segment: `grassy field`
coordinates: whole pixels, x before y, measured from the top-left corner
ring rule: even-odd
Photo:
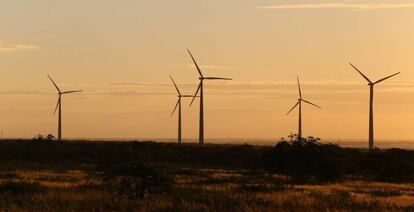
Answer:
[[[288,176],[281,175],[254,168],[260,155],[272,148],[264,147],[225,145],[208,145],[201,147],[194,145],[184,145],[129,142],[131,143],[67,142],[61,144],[41,143],[30,141],[5,141],[0,143],[0,210],[5,211],[329,211],[414,211],[414,183],[407,182],[401,183],[376,182],[350,177],[339,182],[303,183],[293,183]]]

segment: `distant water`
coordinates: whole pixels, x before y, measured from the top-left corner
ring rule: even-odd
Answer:
[[[227,138],[223,139],[215,138],[217,139],[206,139],[205,143],[216,144],[247,144],[265,146],[274,146],[281,139],[231,139]],[[375,147],[382,149],[398,148],[405,149],[414,149],[414,141],[379,141],[375,143]],[[336,144],[342,147],[359,148],[368,148],[368,141],[348,140],[343,141],[335,140],[323,140],[322,138],[321,143],[329,143]],[[160,142],[176,142],[176,139],[136,139],[139,140],[150,140]],[[199,141],[196,139],[183,139],[183,143],[196,143]]]
[[[207,139],[204,141],[208,144],[246,144],[264,146],[274,146],[281,139],[248,139],[240,138],[242,139],[234,138],[216,138],[212,139]],[[150,141],[172,143],[176,143],[176,138],[72,138],[68,140],[102,141]],[[414,141],[407,141],[385,140],[380,140],[377,142],[375,142],[375,147],[382,149],[398,148],[405,149],[414,149]],[[357,148],[361,148],[366,149],[368,146],[368,141],[356,140],[335,140],[323,139],[319,142],[324,143],[329,143],[336,144],[342,147]],[[194,139],[183,139],[183,143],[198,143],[198,139],[192,138]],[[24,138],[8,138],[11,139],[26,139]]]

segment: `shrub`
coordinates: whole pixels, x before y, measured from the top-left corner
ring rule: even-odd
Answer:
[[[391,182],[412,182],[414,179],[414,153],[413,151],[398,149],[389,149],[387,150],[376,150],[371,152],[361,153],[361,155],[355,163],[358,164],[358,168],[360,175],[366,179],[373,180]]]
[[[34,183],[23,181],[19,181],[15,182],[10,180],[8,180],[1,184],[0,185],[0,193],[3,194],[9,194],[13,195],[24,194],[31,193],[29,194],[36,193],[41,193],[45,191],[45,188],[43,187],[38,183]]]
[[[245,193],[263,193],[280,192],[284,191],[286,189],[285,185],[281,184],[272,184],[268,185],[264,184],[240,184],[237,189],[238,192]]]
[[[309,137],[307,138],[302,138],[301,141],[295,140],[290,142],[284,141],[279,142],[274,148],[265,154],[263,159],[264,165],[267,169],[269,171],[290,176],[293,180],[298,182],[313,181],[337,181],[342,179],[345,175],[344,163],[342,151],[339,146],[331,144],[322,144],[318,143],[318,138]]]
[[[165,193],[170,191],[173,179],[168,171],[168,167],[164,166],[155,166],[151,164],[145,163],[141,161],[136,161],[131,163],[114,165],[108,168],[105,172],[105,177],[106,181],[110,184],[114,191],[117,195],[126,196],[132,198],[136,198],[143,199],[147,195],[158,193]]]
[[[33,138],[32,137],[32,141],[45,142],[52,142],[55,138],[52,134],[48,134],[45,138],[43,135],[39,134],[37,135]]]
[[[284,140],[280,141],[274,148],[263,154],[262,161],[262,166],[269,171],[290,176],[294,182],[311,182],[338,181],[350,176],[364,179],[365,180],[372,180],[390,182],[412,182],[414,179],[414,152],[409,150],[395,149],[367,151],[347,148],[340,148],[338,145],[318,143],[319,139],[313,137],[303,138],[299,142],[297,137],[289,142]]]

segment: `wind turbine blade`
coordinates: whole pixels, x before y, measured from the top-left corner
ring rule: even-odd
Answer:
[[[172,117],[176,110],[179,105],[179,101],[181,100],[178,100],[175,106],[171,115],[171,117]]]
[[[321,107],[313,103],[306,100],[301,99],[303,100],[302,101],[309,104],[321,109]]]
[[[59,92],[61,92],[57,85],[49,75],[47,75],[48,77],[54,85]]]
[[[297,81],[298,85],[299,94],[300,100],[302,97],[301,88],[299,80],[299,77],[297,77]]]
[[[74,91],[69,91],[63,92],[60,94],[65,94],[74,93],[81,92],[84,90],[72,90]]]
[[[233,80],[231,78],[227,78],[213,77],[206,77],[203,79],[210,80]]]
[[[300,102],[298,101],[293,107],[287,114],[287,115],[291,113],[289,112],[291,112],[297,107]]]
[[[60,98],[61,100],[60,96],[59,98],[56,105],[54,112],[54,116],[55,115],[59,105],[60,105]]]
[[[401,73],[402,72],[399,72],[394,74],[379,80],[374,83],[375,84],[379,83],[390,78],[395,76]]]
[[[201,87],[201,81],[194,96],[193,97],[192,101],[191,101],[190,106],[190,108],[193,103],[198,94],[199,91]]]
[[[372,81],[366,76],[357,68],[351,63],[349,63],[356,71],[360,73],[360,75],[366,79],[369,83],[372,83]]]
[[[204,78],[204,77],[199,67],[192,54],[190,51],[190,50],[187,49],[187,50],[191,57],[199,73],[202,78]]]
[[[171,76],[170,77],[170,78],[172,81],[179,95],[180,94],[181,95],[180,91],[177,86],[175,82]]]

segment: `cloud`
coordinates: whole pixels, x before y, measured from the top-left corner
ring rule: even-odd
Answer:
[[[339,2],[335,3],[315,3],[293,4],[284,4],[278,5],[260,6],[256,9],[271,10],[276,10],[297,9],[347,9],[361,11],[371,10],[388,9],[410,8],[414,8],[414,3],[354,3]]]
[[[122,82],[117,81],[113,82],[110,82],[110,85],[113,86],[131,87],[163,87],[172,86],[172,83],[162,83],[144,82],[136,82],[138,83],[130,82]]]
[[[36,49],[37,47],[33,45],[25,44],[10,44],[2,42],[0,42],[0,52],[12,51],[17,50],[32,49]]]
[[[176,92],[174,86],[166,78],[166,82],[139,82],[135,83],[116,81],[108,83],[76,84],[71,85],[67,84],[61,87],[68,88],[77,88],[85,91],[79,95],[83,97],[104,96],[117,96],[121,97],[142,96],[150,97],[165,96],[175,96]],[[219,82],[209,81],[205,88],[206,94],[222,95],[227,96],[240,96],[248,97],[252,96],[285,97],[291,98],[293,96],[297,95],[297,83],[295,79],[288,81],[237,81]],[[330,96],[343,95],[367,94],[369,90],[363,79],[350,81],[325,80],[307,81],[301,81],[301,86],[305,95],[310,95],[321,94]],[[414,81],[404,80],[390,80],[390,81],[380,85],[375,89],[379,92],[394,94],[414,94]],[[50,89],[42,90],[37,89],[11,90],[0,90],[0,95],[17,95],[40,96],[52,96],[56,94],[54,88],[50,87]],[[178,85],[183,94],[194,94],[199,82],[184,82]]]
[[[212,65],[211,65],[199,65],[200,68],[203,69],[217,70],[226,69],[231,69],[231,67],[229,66]],[[195,68],[195,65],[193,64],[172,64],[172,66],[177,67],[194,68]]]
[[[48,95],[55,94],[55,93],[47,91],[41,90],[0,90],[0,94],[5,95],[32,95],[36,96],[43,95]]]
[[[100,96],[111,96],[124,97],[143,96],[169,96],[174,95],[177,93],[171,92],[166,92],[168,91],[163,92],[149,91],[145,91],[125,90],[120,90],[118,91],[106,91],[92,92],[86,93],[87,95]]]
[[[266,96],[271,97],[276,96],[280,98],[286,97],[290,98],[297,94],[297,83],[294,79],[290,81],[249,81],[209,82],[205,89],[206,94],[247,97],[254,96]],[[310,95],[321,94],[326,96],[349,95],[356,95],[365,94],[370,91],[363,80],[346,81],[326,80],[319,80],[317,81],[300,81],[305,94]],[[95,93],[95,95],[133,96],[154,96],[175,95],[175,90],[172,84],[168,82],[152,83],[138,83],[114,82],[110,84],[113,88],[107,91]],[[377,91],[381,92],[397,94],[405,93],[414,94],[414,81],[398,81],[392,80],[378,87]],[[179,84],[180,91],[187,94],[193,94],[197,87],[197,82],[192,83],[183,83]]]

